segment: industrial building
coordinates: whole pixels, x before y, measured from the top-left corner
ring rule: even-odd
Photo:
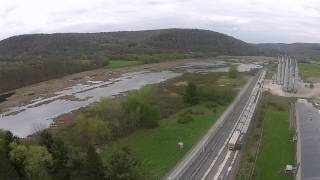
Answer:
[[[277,71],[275,75],[275,82],[280,85],[282,86],[283,91],[288,92],[297,92],[298,87],[299,83],[298,64],[296,60],[286,56],[282,56],[284,57],[278,57],[278,62]]]

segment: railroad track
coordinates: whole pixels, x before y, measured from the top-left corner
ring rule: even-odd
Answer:
[[[228,140],[236,128],[238,123],[242,119],[240,118],[248,106],[248,104],[251,96],[259,81],[264,72],[260,71],[251,81],[247,87],[244,93],[240,95],[240,99],[236,102],[225,116],[220,127],[218,127],[217,131],[205,136],[199,143],[201,147],[197,149],[200,152],[192,154],[195,156],[190,158],[189,162],[187,161],[178,165],[179,166],[185,165],[182,167],[177,167],[176,171],[172,171],[165,179],[180,179],[184,180],[199,179],[203,180],[210,179],[218,179],[222,173],[223,176],[228,175],[230,171],[229,167],[220,166],[218,165],[225,164],[232,165],[235,163],[238,152],[232,152],[228,150],[227,146]],[[217,123],[213,126],[218,126]]]

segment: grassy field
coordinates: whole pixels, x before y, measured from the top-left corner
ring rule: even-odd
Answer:
[[[137,158],[142,161],[143,165],[148,173],[154,178],[159,178],[166,174],[205,133],[214,123],[223,112],[235,96],[240,87],[244,86],[246,79],[243,75],[239,74],[237,78],[229,78],[226,73],[211,73],[207,74],[186,74],[180,77],[168,81],[159,85],[156,94],[149,96],[155,99],[159,107],[163,118],[160,121],[158,127],[150,129],[140,128],[129,135],[111,142],[107,146],[107,147],[101,154],[104,163],[107,164],[110,157],[113,153],[123,147],[128,147]],[[197,84],[200,97],[200,104],[196,105],[188,105],[183,102],[183,96],[187,82],[192,82]],[[185,114],[192,117],[190,122],[181,123],[181,119],[185,120]],[[184,144],[184,150],[177,149],[177,143],[181,140]]]
[[[295,146],[292,142],[293,132],[290,128],[289,115],[290,117],[290,99],[270,95],[266,95],[263,99],[262,105],[260,106],[258,112],[260,114],[256,116],[253,125],[250,130],[247,145],[242,153],[241,159],[241,163],[237,178],[238,179],[248,179],[251,172],[251,168],[254,164],[257,145],[260,139],[261,130],[263,129],[261,145],[258,154],[253,174],[253,179],[264,180],[288,180],[293,179],[293,177],[285,175],[282,170],[284,169],[286,164],[295,164]]]
[[[107,68],[117,68],[130,66],[135,65],[141,64],[144,62],[140,61],[122,60],[111,60],[107,66]]]
[[[311,82],[320,82],[320,64],[304,64],[300,63],[299,65],[299,69],[303,79],[306,81]]]
[[[129,136],[118,140],[109,145],[109,148],[101,154],[103,161],[106,163],[113,151],[120,147],[129,147],[136,156],[141,159],[145,167],[152,177],[161,177],[171,169],[177,162],[207,130],[217,119],[226,107],[217,107],[216,112],[214,112],[204,105],[204,104],[189,108],[198,113],[193,115],[194,120],[185,124],[181,124],[177,122],[177,115],[170,118],[161,120],[159,128],[149,129],[141,129]],[[183,141],[185,146],[183,150],[179,150],[176,146],[179,140]],[[184,109],[181,113],[188,109]]]

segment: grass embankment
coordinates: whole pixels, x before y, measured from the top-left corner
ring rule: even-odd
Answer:
[[[304,81],[311,82],[320,82],[320,64],[313,64],[301,63],[299,64],[299,68],[300,74],[301,74]]]
[[[141,64],[143,64],[143,62],[141,61],[121,60],[112,60],[108,62],[110,63],[105,67],[110,68],[117,68],[131,66]]]
[[[107,162],[113,152],[122,147],[129,147],[137,157],[142,160],[144,166],[153,177],[161,177],[171,169],[177,162],[197,141],[216,120],[224,110],[225,106],[220,106],[216,108],[216,112],[212,112],[212,110],[205,105],[201,104],[193,107],[188,108],[196,113],[192,115],[193,121],[183,124],[178,123],[178,114],[170,118],[161,120],[159,127],[152,129],[142,129],[135,132],[129,136],[118,140],[110,144],[108,149],[101,154],[104,162]],[[177,143],[180,139],[184,144],[184,149],[180,151],[177,147]],[[185,112],[187,110],[185,109],[179,113]]]
[[[253,179],[266,180],[289,180],[294,178],[291,176],[285,175],[283,171],[287,163],[288,164],[295,164],[295,146],[292,140],[294,131],[290,129],[290,123],[291,99],[265,94],[258,108],[252,124],[248,133],[247,143],[243,150],[242,149],[240,168],[237,175],[237,179],[242,180],[252,179],[249,177],[252,173]],[[257,148],[260,141],[261,143],[258,153]],[[257,159],[256,160],[256,152],[257,153]],[[254,167],[254,171],[252,172],[253,167]]]

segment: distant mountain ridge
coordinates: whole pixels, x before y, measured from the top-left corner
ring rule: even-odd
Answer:
[[[290,44],[280,43],[264,43],[262,44],[258,44],[256,45],[259,49],[260,52],[262,52],[267,55],[273,55],[273,56],[281,54],[286,54],[295,57],[299,59],[319,59],[320,61],[320,43],[294,43]]]
[[[144,63],[152,63],[167,60],[171,60],[183,58],[205,57],[223,55],[238,55],[242,56],[259,55],[274,56],[286,54],[303,59],[320,57],[320,44],[314,44],[299,43],[291,44],[250,44],[230,36],[213,31],[196,29],[162,29],[158,30],[130,31],[91,33],[68,33],[46,34],[33,34],[14,36],[0,41],[0,93],[4,92],[35,83],[87,70],[105,67],[109,62],[109,60],[138,60]]]
[[[47,34],[34,34],[14,36],[0,41],[0,59],[14,59],[34,57],[79,56],[96,54],[121,53],[133,53],[172,52],[193,53],[191,52],[209,53],[215,53],[219,55],[258,55],[258,50],[255,46],[224,34],[208,30],[190,29],[162,29],[160,30],[128,31],[93,33],[69,33]]]
[[[300,58],[320,58],[320,43],[294,43],[290,44],[278,43],[272,43],[250,44],[230,36],[213,31],[197,29],[161,29],[159,30],[129,31],[90,33],[67,33],[45,34],[31,34],[14,36],[0,41],[0,60],[39,58],[61,59],[78,58],[94,55],[100,55],[104,56],[110,54],[145,53],[177,52],[182,53],[207,53],[219,55],[257,55],[276,56],[282,54],[288,54]]]

